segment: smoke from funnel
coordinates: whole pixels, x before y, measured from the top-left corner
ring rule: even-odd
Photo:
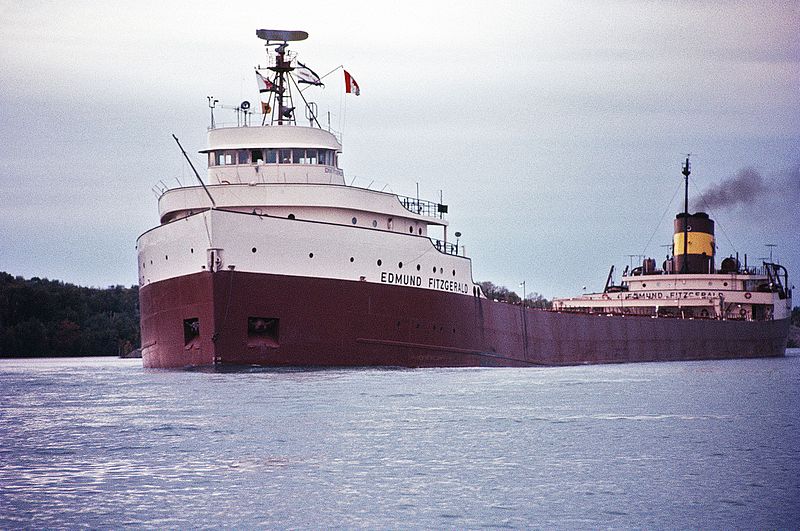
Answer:
[[[734,206],[738,204],[749,204],[753,202],[766,192],[767,188],[761,175],[754,168],[746,168],[737,172],[735,176],[725,180],[705,191],[699,199],[699,207],[710,210]]]

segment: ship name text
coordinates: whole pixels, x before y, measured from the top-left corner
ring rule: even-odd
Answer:
[[[404,286],[423,287],[422,277],[417,275],[401,274],[392,272],[382,271],[380,277],[381,283],[391,284]],[[469,292],[468,285],[464,283],[436,278],[428,278],[428,288],[437,290],[461,293],[465,294]]]
[[[724,292],[708,291],[646,291],[644,292],[630,292],[625,294],[624,300],[655,300],[664,299],[666,300],[691,299],[723,298]]]
[[[419,276],[404,274],[398,274],[396,273],[383,271],[381,274],[381,283],[395,284],[399,285],[421,287],[422,283],[422,278]]]
[[[450,280],[445,280],[437,278],[429,278],[428,287],[434,289],[446,291],[464,293],[464,294],[468,293],[468,289],[466,284]]]

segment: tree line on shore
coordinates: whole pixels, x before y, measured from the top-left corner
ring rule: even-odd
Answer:
[[[521,297],[515,292],[510,290],[504,286],[496,285],[488,281],[484,281],[478,283],[486,297],[492,300],[514,304],[520,304],[523,302]],[[533,308],[541,308],[543,309],[552,307],[552,302],[540,294],[535,292],[525,293],[525,306]]]
[[[35,277],[29,279],[0,272],[0,357],[108,356],[126,354],[138,347],[140,343],[138,297],[138,287],[111,286],[105,289],[81,287],[67,283]]]

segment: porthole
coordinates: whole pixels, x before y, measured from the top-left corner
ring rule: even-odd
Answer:
[[[290,213],[288,216],[288,219],[293,220],[295,219],[295,215]]]
[[[380,266],[382,265],[382,260],[380,259],[377,260],[377,265]]]
[[[433,269],[433,273],[435,274],[437,270],[437,269],[434,265]]]
[[[194,252],[193,248],[190,248],[190,253],[194,254],[192,253]]]
[[[642,287],[646,287],[648,285],[646,283],[642,283]]]
[[[418,263],[416,267],[417,271],[420,271],[421,269],[421,265],[419,264]]]
[[[354,257],[350,257],[350,262],[353,263],[354,261]]]
[[[153,264],[153,260],[150,260],[151,266]]]
[[[252,253],[256,253],[257,252],[257,248],[255,247],[254,246],[251,250]]]
[[[353,225],[356,225],[357,223],[357,218],[355,217],[353,217],[351,221]]]
[[[165,255],[165,260],[168,260],[168,255]]]
[[[442,274],[443,274],[443,269],[441,266],[439,269],[439,273]]]
[[[375,228],[376,228],[378,224],[377,220],[373,220],[372,222],[372,226]]]
[[[452,270],[452,275],[455,276],[456,276],[456,270],[454,270],[456,269]]]
[[[401,262],[398,263],[398,268],[402,269],[403,265],[403,263]]]
[[[313,258],[314,256],[313,252],[311,253],[309,253],[309,258]]]
[[[728,282],[727,281],[723,283],[724,284],[722,285],[727,287],[728,286]]]

